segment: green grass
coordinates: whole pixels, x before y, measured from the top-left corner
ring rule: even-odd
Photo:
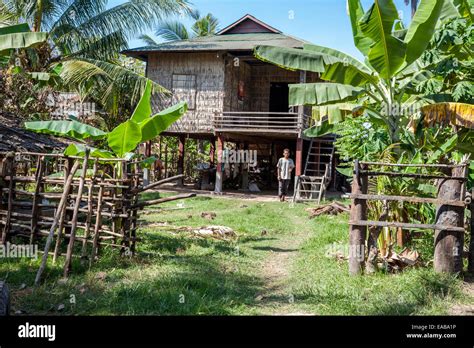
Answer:
[[[380,273],[372,276],[352,277],[348,275],[346,263],[325,256],[328,244],[346,242],[348,229],[346,216],[326,216],[311,220],[307,219],[306,205],[298,204],[293,207],[277,202],[260,202],[222,198],[198,197],[184,201],[185,209],[179,209],[177,201],[162,205],[165,210],[157,214],[143,216],[138,235],[142,240],[138,245],[138,255],[134,258],[120,257],[115,250],[104,250],[99,261],[90,269],[77,260],[73,261],[73,274],[67,282],[61,282],[63,258],[55,265],[48,265],[43,285],[36,289],[32,286],[40,260],[3,260],[0,264],[0,279],[6,278],[12,289],[14,310],[29,314],[110,315],[250,315],[266,312],[264,307],[285,305],[286,310],[294,312],[302,311],[318,314],[444,314],[451,303],[470,301],[460,291],[461,280],[454,277],[437,275],[428,268],[408,270],[396,275]],[[302,249],[293,255],[289,276],[282,284],[281,297],[271,297],[261,302],[257,297],[269,286],[262,272],[265,265],[295,240],[303,240]],[[191,238],[187,232],[172,232],[156,227],[157,223],[175,226],[187,226],[224,225],[232,228],[239,234],[236,241],[226,241]],[[214,212],[217,216],[213,221],[201,218],[201,212]],[[294,295],[295,302],[288,307],[287,295]],[[300,238],[309,233],[309,239]],[[61,303],[65,308],[58,312]],[[157,198],[154,194],[146,198]]]
[[[327,246],[345,244],[347,239],[347,218],[323,216],[317,219],[317,226],[321,226],[321,233],[314,236],[304,245],[300,256],[295,265],[292,275],[292,289],[296,299],[314,313],[325,315],[425,315],[447,314],[448,307],[457,301],[474,300],[465,298],[460,289],[460,281],[456,276],[435,274],[431,267],[409,268],[398,274],[387,274],[381,271],[374,275],[358,276],[349,276],[347,262],[339,261],[326,255]]]

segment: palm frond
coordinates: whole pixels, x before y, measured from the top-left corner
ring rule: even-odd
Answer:
[[[126,37],[124,36],[122,32],[118,31],[104,37],[94,40],[89,40],[83,43],[79,46],[71,49],[71,54],[68,56],[78,58],[78,57],[104,60],[110,60],[116,58],[119,52],[127,48],[128,44]]]
[[[190,17],[196,21],[200,19],[201,16],[199,10],[197,9],[191,9],[189,12]]]
[[[63,64],[61,76],[66,85],[80,94],[82,98],[90,98],[97,99],[104,108],[108,111],[113,112],[117,103],[121,96],[126,95],[130,97],[131,104],[135,104],[139,99],[145,89],[147,81],[151,81],[153,85],[153,89],[155,93],[169,94],[170,92],[158,84],[141,75],[114,63],[92,59],[81,58],[77,59],[66,60]]]
[[[98,15],[106,9],[107,0],[72,0],[69,5],[55,21],[52,25],[50,32],[51,36],[55,36],[59,28],[63,28],[66,26],[72,27],[76,27],[90,19]]]
[[[177,21],[166,21],[156,30],[156,35],[168,41],[182,40],[186,40],[190,38],[190,36],[184,24]]]
[[[201,37],[214,35],[218,30],[218,28],[217,30],[219,24],[217,18],[213,16],[213,15],[209,13],[204,17],[201,18],[194,23],[192,27],[192,30],[196,36]]]
[[[159,43],[152,38],[151,36],[144,34],[139,36],[139,39],[145,42],[146,45],[151,46],[157,46]]]
[[[187,0],[129,0],[129,1],[104,11],[78,26],[77,30],[87,37],[102,37],[117,31],[121,31],[129,38],[150,28],[165,17],[178,13],[182,9],[187,7]]]

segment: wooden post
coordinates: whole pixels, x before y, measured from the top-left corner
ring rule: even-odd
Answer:
[[[304,110],[305,106],[304,105],[300,105],[299,107],[298,105],[298,128],[299,132],[298,137],[301,138],[301,132],[303,131],[304,125]],[[306,75],[307,77],[306,71],[301,70],[300,72],[299,70],[299,83],[302,84],[306,83]]]
[[[36,166],[35,190],[33,198],[32,207],[31,231],[30,238],[30,244],[34,244],[35,236],[37,231],[37,227],[38,215],[40,213],[40,209],[38,206],[38,202],[42,199],[40,199],[39,195],[41,188],[41,183],[43,175],[44,167],[44,156],[38,156],[37,167]]]
[[[470,224],[470,241],[468,259],[468,272],[470,273],[474,273],[474,201],[471,200],[474,198],[474,187],[471,192],[471,198],[470,209],[471,213]]]
[[[210,141],[210,147],[209,158],[209,162],[211,167],[214,166],[215,162],[216,141],[215,137],[212,137]]]
[[[349,230],[349,273],[352,275],[356,275],[362,273],[365,257],[366,226],[354,225],[351,224]],[[361,169],[366,169],[366,166],[360,165],[359,164],[358,160],[356,160],[354,166],[354,173],[352,187],[352,194],[366,194],[368,189],[368,177],[359,175]],[[350,218],[352,222],[363,220],[367,220],[367,204],[366,200],[357,199],[353,199],[351,207]]]
[[[434,268],[436,272],[457,273],[462,271],[463,265],[463,240],[464,234],[461,232],[442,230],[436,230],[435,237]],[[438,205],[436,215],[436,224],[445,225],[456,227],[462,227],[464,223],[464,207],[451,206],[447,205]],[[458,180],[442,180],[438,188],[438,198],[448,200],[463,200],[463,182]],[[465,175],[466,171],[466,167],[455,167],[452,171],[452,176],[460,177]]]
[[[242,190],[246,191],[249,190],[249,163],[242,163]],[[249,144],[246,142],[245,142],[242,147],[243,150],[248,152],[249,148]]]
[[[63,210],[61,213],[55,247],[53,255],[53,264],[55,264],[58,257],[59,257],[62,238],[62,232],[64,228],[64,222],[69,215],[69,213],[66,209],[66,205],[64,205]],[[67,157],[66,161],[66,165],[64,169],[64,180],[65,186],[71,170],[73,166],[73,160]],[[65,194],[68,196],[69,192]],[[73,179],[71,180],[74,180],[74,176]]]
[[[178,175],[183,174],[184,174],[184,167],[185,147],[186,139],[185,135],[180,135],[179,138],[178,152],[178,156],[177,171]],[[184,186],[184,181],[182,178],[178,180],[178,186]]]
[[[52,226],[51,227],[46,241],[43,255],[42,260],[35,279],[35,285],[39,285],[40,279],[41,281],[41,276],[46,266],[48,256],[55,230],[58,225],[60,218],[62,215],[63,209],[66,205],[67,197],[76,171],[80,163],[76,160],[70,171],[69,175],[66,180],[63,193],[59,202]]]
[[[96,158],[94,162],[92,175],[90,184],[88,186],[87,210],[86,226],[85,227],[84,237],[81,254],[81,259],[87,259],[87,243],[90,236],[90,231],[93,212],[93,192],[97,179],[96,174],[97,176],[98,164],[98,159]]]
[[[1,240],[1,244],[4,245],[6,244],[8,235],[10,231],[11,215],[13,211],[13,199],[15,188],[16,188],[14,180],[15,172],[15,156],[12,152],[6,155],[7,164],[4,163],[5,167],[8,170],[10,178],[8,189],[8,208],[5,225],[2,236]]]
[[[147,141],[144,145],[144,153],[146,158],[151,157],[152,151],[152,143],[151,141]],[[143,171],[143,181],[144,185],[148,185],[150,182],[150,171],[148,168],[144,168]]]
[[[303,140],[302,138],[298,138],[296,142],[296,151],[295,176],[300,177],[303,173]]]
[[[86,151],[83,163],[82,172],[79,181],[79,185],[76,199],[74,207],[72,219],[71,224],[71,229],[69,239],[69,243],[67,248],[65,264],[64,265],[63,274],[64,278],[67,278],[71,270],[72,264],[72,256],[74,247],[77,225],[79,210],[81,204],[84,187],[86,174],[87,174],[89,154],[89,150]]]
[[[218,156],[217,154],[218,159],[217,166],[216,174],[215,191],[213,192],[220,194],[222,193],[223,175],[222,171],[223,169],[223,151],[224,143],[223,138],[221,133],[218,133],[217,140],[217,150]]]
[[[104,177],[102,173],[101,180],[101,184],[99,188],[97,206],[96,213],[96,217],[94,231],[93,245],[92,248],[91,257],[89,261],[89,262],[90,267],[95,260],[95,259],[98,253],[99,239],[99,231],[101,227],[102,223],[102,206],[103,202],[104,188],[103,184],[104,182]]]

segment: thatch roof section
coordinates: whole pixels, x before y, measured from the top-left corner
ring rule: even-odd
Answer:
[[[25,151],[30,152],[50,153],[53,152],[62,152],[69,142],[63,139],[58,138],[32,132],[24,129],[20,120],[11,114],[0,113],[0,152],[6,152],[10,151],[21,152]]]
[[[155,46],[142,47],[128,50],[122,53],[137,58],[142,59],[150,53],[157,52],[185,52],[208,51],[252,51],[257,45],[268,45],[289,48],[302,48],[306,41],[282,34],[266,33],[252,33],[248,34],[238,34],[220,35],[196,38],[188,40],[183,40],[168,42]]]
[[[307,41],[287,35],[250,15],[246,15],[240,19],[219,32],[218,34],[211,36],[193,38],[188,40],[180,40],[167,42],[154,46],[141,47],[128,50],[121,53],[140,59],[146,60],[148,54],[156,52],[201,52],[224,51],[252,51],[257,45],[268,45],[289,48],[302,48]]]

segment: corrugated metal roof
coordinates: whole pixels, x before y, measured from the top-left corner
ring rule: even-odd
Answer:
[[[247,34],[239,34],[219,35],[195,38],[188,40],[183,40],[167,42],[154,46],[141,47],[128,50],[123,52],[124,54],[136,57],[151,52],[178,52],[201,51],[244,51],[253,50],[256,45],[268,45],[291,48],[302,48],[304,43],[309,42],[283,34],[269,33],[249,33]]]

